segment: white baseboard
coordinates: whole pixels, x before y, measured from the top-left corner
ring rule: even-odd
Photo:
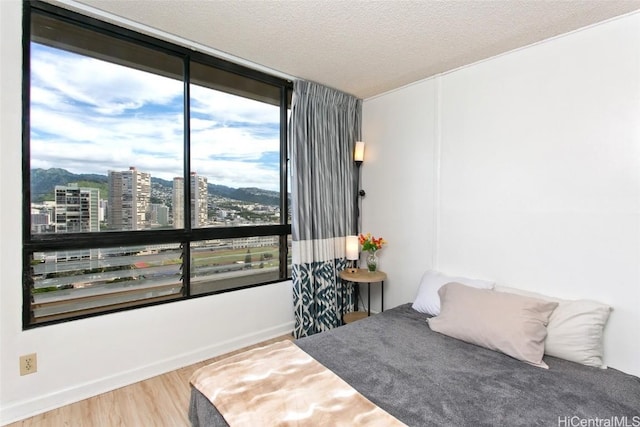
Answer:
[[[92,381],[80,384],[48,394],[16,402],[0,409],[0,425],[4,425],[27,418],[116,389],[196,363],[201,361],[292,332],[295,323],[291,321],[283,324],[214,344],[186,353],[179,354],[174,357],[157,361],[153,363]]]

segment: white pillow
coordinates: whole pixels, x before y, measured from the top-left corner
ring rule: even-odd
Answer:
[[[560,303],[551,315],[547,327],[547,336],[545,342],[545,354],[589,366],[606,368],[603,362],[603,332],[611,311],[610,306],[592,300],[565,300],[518,289],[500,286],[496,286],[495,291],[506,292],[537,298]]]
[[[480,289],[493,289],[495,282],[491,281],[461,277],[451,277],[434,270],[428,270],[423,275],[417,295],[412,306],[416,311],[434,316],[437,316],[440,312],[440,298],[437,291],[445,284],[453,282]]]

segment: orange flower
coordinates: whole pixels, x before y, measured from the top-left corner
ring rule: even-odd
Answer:
[[[360,234],[358,238],[363,251],[369,251],[374,252],[382,248],[383,245],[387,243],[382,237],[377,237],[379,238],[373,237],[371,233],[367,233],[366,235]]]

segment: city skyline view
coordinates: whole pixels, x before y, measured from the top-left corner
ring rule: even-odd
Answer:
[[[151,174],[131,166],[128,171],[109,171],[105,182],[77,180],[72,178],[84,176],[70,174],[56,184],[39,201],[31,203],[32,233],[85,232],[154,229],[165,227],[181,228],[185,227],[184,216],[184,178],[177,177],[167,184],[152,183]],[[242,200],[240,195],[236,199],[209,192],[207,178],[192,173],[189,178],[191,190],[191,226],[197,228],[201,227],[279,223],[280,217],[280,207],[272,203],[264,190],[242,190],[242,195],[255,200]],[[40,187],[44,181],[41,176],[32,183]]]
[[[284,216],[280,215],[290,196],[281,186],[284,176],[281,130],[291,90],[288,82],[241,67],[233,67],[218,58],[164,43],[157,43],[116,27],[96,28],[70,18],[31,9],[29,55],[24,62],[27,81],[25,167],[23,174],[25,204],[30,208],[29,233],[25,233],[23,321],[30,325],[53,323],[284,280],[291,275],[289,208]]]
[[[131,164],[159,178],[170,180],[183,175],[183,85],[182,81],[37,44],[32,42],[31,113],[31,168],[62,168],[74,173],[94,173],[103,175],[108,170],[126,170]],[[275,191],[279,190],[279,107],[192,84],[190,88],[191,119],[192,171],[208,178],[210,183],[232,187],[255,187]]]

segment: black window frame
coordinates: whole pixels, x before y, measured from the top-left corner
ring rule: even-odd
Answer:
[[[40,1],[23,1],[23,69],[22,102],[23,128],[22,139],[23,247],[22,252],[23,330],[117,312],[202,297],[281,282],[291,278],[288,266],[288,239],[291,234],[291,225],[288,220],[289,204],[288,185],[287,114],[292,92],[292,82],[284,79],[150,36]],[[184,69],[184,180],[190,182],[190,164],[189,63],[193,61],[278,87],[280,92],[280,223],[271,225],[199,228],[191,228],[191,185],[184,185],[184,228],[167,230],[113,231],[99,233],[99,247],[181,243],[183,260],[182,267],[183,288],[181,297],[165,301],[143,302],[139,304],[53,320],[34,322],[31,309],[33,298],[33,281],[31,263],[35,252],[96,248],[96,232],[48,234],[31,233],[30,134],[30,95],[31,73],[30,66],[31,14],[41,14],[136,44],[182,58]],[[279,236],[279,276],[277,280],[192,295],[190,289],[190,261],[190,243],[205,240],[252,237]]]

